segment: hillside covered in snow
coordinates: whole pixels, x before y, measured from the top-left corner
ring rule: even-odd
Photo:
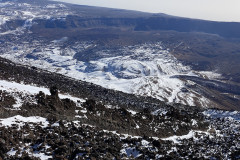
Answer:
[[[76,5],[45,0],[0,0],[0,160],[31,159],[36,160],[67,159],[71,160],[84,159],[96,160],[101,159],[208,159],[216,160],[231,159],[240,159],[240,62],[240,40],[239,23],[212,22],[171,16],[163,14],[155,14],[124,10]]]
[[[122,92],[107,90],[98,86],[68,78],[61,75],[48,72],[38,69],[14,64],[7,60],[1,59],[0,102],[0,148],[0,156],[5,159],[16,159],[20,158],[41,159],[60,159],[65,158],[70,159],[87,158],[106,159],[121,159],[125,158],[130,159],[143,159],[147,158],[154,159],[178,158],[183,159],[191,157],[194,158],[218,158],[222,159],[227,158],[236,159],[239,157],[240,141],[239,137],[240,113],[236,111],[228,111],[212,109],[208,109],[204,110],[197,107],[180,105],[175,104],[171,105],[165,104],[156,99],[140,97],[135,97]],[[63,81],[67,85],[61,85]],[[57,86],[61,86],[58,91]]]
[[[227,53],[234,53],[238,50],[236,42],[230,43],[224,39],[211,35],[206,35],[198,33],[181,33],[165,31],[150,31],[140,32],[133,29],[129,23],[135,22],[137,15],[145,18],[151,16],[149,13],[141,13],[130,11],[116,11],[109,9],[73,5],[47,1],[37,1],[20,0],[16,1],[2,1],[0,7],[1,11],[0,16],[0,56],[21,64],[44,69],[52,72],[56,72],[73,78],[90,82],[111,89],[142,96],[150,96],[169,103],[180,103],[185,105],[198,106],[204,108],[215,108],[239,110],[240,96],[236,67],[237,54],[228,57],[236,57],[230,60],[226,59],[222,60],[222,51],[232,47],[232,50]],[[208,40],[217,45],[230,44],[223,49],[221,48],[213,50],[213,46],[208,46]],[[209,57],[204,49],[198,48],[203,45],[209,48]],[[219,62],[230,64],[222,68]],[[102,19],[97,16],[100,12],[106,19]],[[221,58],[216,63],[213,57],[217,57]],[[118,16],[127,18],[121,20],[117,19]],[[107,13],[115,12],[111,16]],[[188,39],[193,39],[189,44]],[[198,40],[194,40],[194,37],[198,37]],[[221,55],[216,55],[216,51]],[[232,61],[231,65],[228,61]]]

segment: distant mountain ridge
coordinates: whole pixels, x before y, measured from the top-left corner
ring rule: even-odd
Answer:
[[[164,14],[155,14],[142,12],[132,11],[117,9],[112,9],[100,7],[92,7],[90,6],[74,5],[62,3],[71,8],[74,14],[72,15],[66,15],[65,21],[61,21],[61,19],[57,19],[53,21],[53,19],[48,19],[45,23],[45,27],[56,28],[82,27],[86,28],[93,27],[124,27],[131,28],[136,31],[156,31],[158,30],[184,32],[201,32],[211,34],[216,34],[223,37],[230,38],[240,38],[240,32],[239,30],[240,26],[240,22],[222,22],[194,19],[172,16]],[[37,4],[45,5],[43,4],[49,5],[49,9],[51,9],[51,4],[55,4],[58,2],[48,1],[44,1],[32,1]],[[18,2],[30,2],[27,0],[18,0]],[[10,2],[7,0],[5,0],[1,2]]]

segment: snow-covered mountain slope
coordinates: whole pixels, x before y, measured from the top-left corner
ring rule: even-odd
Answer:
[[[88,61],[82,61],[75,58],[77,53],[80,51],[84,51],[93,46],[90,42],[77,43],[69,48],[61,48],[61,44],[56,43],[57,40],[35,52],[34,45],[28,44],[18,46],[16,50],[9,49],[5,52],[1,56],[22,64],[26,64],[51,71],[60,73],[68,76],[97,84],[107,88],[113,89],[129,93],[146,96],[151,96],[167,102],[180,103],[190,105],[200,105],[207,108],[210,104],[210,100],[188,87],[196,84],[189,80],[183,80],[175,77],[181,75],[201,77],[208,79],[218,78],[220,75],[213,72],[200,72],[194,71],[188,66],[184,65],[171,55],[167,49],[163,49],[161,42],[144,44],[124,47],[117,50],[99,50],[97,54],[102,58]],[[111,55],[113,51],[122,56],[113,56]],[[67,38],[61,38],[63,39],[67,41]]]
[[[58,4],[50,4],[42,5],[35,3],[34,2],[30,4],[25,1],[20,2],[16,1],[7,1],[3,2],[0,2],[0,11],[1,9],[0,16],[0,24],[1,28],[0,29],[7,29],[3,27],[5,23],[15,20],[20,20],[24,21],[24,26],[22,27],[28,28],[32,26],[32,21],[35,19],[63,19],[68,15],[73,14],[65,5],[60,3]],[[38,3],[44,3],[44,1],[42,1]]]
[[[156,26],[151,19],[151,14],[94,7],[78,6],[42,0],[0,0],[0,57],[0,101],[0,159],[239,159],[240,151],[240,113],[236,111],[228,111],[216,109],[204,109],[199,107],[212,108],[239,109],[240,95],[240,86],[237,81],[233,82],[211,69],[212,65],[202,57],[214,58],[219,55],[205,53],[211,49],[204,49],[199,54],[199,64],[205,64],[204,66],[198,65],[191,65],[191,55],[188,61],[180,61],[181,55],[185,54],[185,58],[195,51],[190,39],[186,38],[190,34],[181,34],[180,42],[174,40],[177,34],[173,31],[166,32],[144,31]],[[204,35],[207,41],[215,46],[220,44],[209,39],[209,35]],[[194,38],[198,39],[201,34],[194,34]],[[146,20],[146,16],[150,16],[150,21]],[[176,50],[182,52],[177,55]],[[195,49],[203,46],[199,45]],[[237,51],[235,47],[232,51]]]
[[[91,22],[85,22],[86,14],[86,8],[82,13],[70,5],[45,1],[37,1],[19,0],[14,2],[8,1],[0,2],[0,56],[21,64],[38,67],[49,71],[59,73],[73,78],[82,80],[96,84],[107,88],[143,96],[150,96],[171,103],[179,103],[193,106],[197,106],[211,108],[215,107],[236,109],[240,101],[240,94],[237,85],[228,86],[229,82],[219,83],[222,78],[222,75],[213,71],[209,71],[193,70],[192,67],[174,57],[172,53],[173,48],[167,48],[164,42],[150,38],[144,34],[134,35],[138,32],[131,32],[126,37],[125,32],[118,35],[114,32],[117,30],[110,30],[103,29],[101,25],[96,29],[89,28],[87,29],[83,26],[91,26]],[[172,44],[175,48],[184,43],[181,43],[176,45]],[[225,88],[236,88],[235,91]],[[223,101],[223,93],[226,98]],[[206,80],[210,83],[202,82]],[[186,47],[188,50],[192,47]],[[144,40],[145,36],[148,40]]]
[[[64,21],[64,20],[68,15],[73,14],[64,4],[59,4],[39,5],[38,3],[34,2],[30,4],[25,2],[25,1],[21,2],[15,1],[16,2],[9,1],[5,1],[7,2],[0,2],[0,36],[9,35],[21,35],[25,32],[32,32],[28,30],[32,27],[32,26],[37,24],[37,23],[33,21],[41,19],[42,20],[55,20]],[[12,22],[17,24],[10,27],[7,25],[12,23]],[[43,1],[38,2],[42,4]]]

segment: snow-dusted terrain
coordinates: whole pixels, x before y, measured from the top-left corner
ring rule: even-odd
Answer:
[[[61,19],[65,18],[68,14],[74,14],[70,11],[68,9],[64,4],[51,4],[43,6],[37,4],[19,3],[8,1],[5,2],[0,2],[0,11],[1,9],[0,16],[0,30],[2,25],[3,25],[7,22],[14,20],[24,20],[25,22],[24,26],[22,27],[28,28],[32,26],[32,21],[35,19],[53,19],[51,18]]]
[[[35,95],[39,93],[40,91],[47,95],[50,95],[49,89],[43,87],[39,87],[32,85],[27,85],[22,83],[11,82],[3,80],[0,80],[0,90],[5,91],[15,99],[16,103],[14,104],[12,109],[17,110],[21,110],[21,105],[22,107],[23,103],[26,103],[26,99],[23,97],[27,97],[27,101],[34,104],[36,103],[36,100],[33,100],[30,95]],[[66,98],[70,99],[76,103],[78,102],[76,101],[84,102],[85,100],[66,94],[59,94],[59,97],[62,99],[66,99]]]
[[[56,131],[53,135],[60,136],[62,135],[57,133],[59,127],[61,128],[64,122],[65,129],[72,130],[68,127],[79,128],[86,127],[86,136],[90,132],[105,134],[107,135],[102,137],[107,141],[107,139],[114,136],[117,137],[122,144],[119,148],[118,154],[122,157],[132,157],[136,158],[147,155],[150,155],[142,151],[147,150],[151,151],[156,159],[169,155],[175,152],[182,155],[186,149],[182,148],[183,147],[196,146],[187,150],[188,154],[191,154],[200,144],[203,150],[197,149],[198,154],[201,154],[208,158],[214,157],[214,153],[221,153],[221,157],[225,157],[227,158],[231,157],[233,152],[240,148],[239,139],[238,134],[239,136],[240,120],[240,113],[236,111],[210,110],[206,110],[203,112],[210,124],[209,129],[204,131],[198,130],[189,130],[189,133],[185,135],[175,135],[164,138],[154,137],[150,138],[139,136],[134,136],[130,134],[120,134],[119,132],[101,129],[94,125],[86,123],[87,124],[81,124],[87,119],[91,119],[93,117],[103,116],[106,112],[101,111],[101,108],[95,113],[81,105],[77,105],[77,110],[75,110],[76,120],[71,122],[63,121],[50,122],[47,118],[36,116],[25,117],[20,115],[0,119],[0,127],[6,127],[6,129],[14,129],[14,132],[19,132],[19,135],[24,134],[25,139],[33,137],[32,132],[36,132],[36,130],[52,133]],[[10,150],[7,151],[7,155],[20,157],[27,153],[30,157],[37,157],[43,160],[54,157],[51,150],[53,144],[34,142],[36,143],[28,143],[26,142],[21,144],[17,149],[14,145]],[[0,80],[0,90],[7,92],[15,98],[17,98],[16,93],[20,96],[18,99],[22,98],[27,95],[30,96],[42,92],[48,95],[51,93],[46,88],[33,85],[26,85],[26,84]],[[174,123],[169,118],[169,108],[163,108],[152,112],[151,115],[167,120],[163,123],[157,123],[153,121],[147,125],[153,125],[153,130],[157,130],[167,123]],[[141,123],[148,119],[141,113],[130,109],[126,111],[132,117],[136,117],[140,116],[142,120],[140,122],[135,120],[136,129],[140,129],[143,127]],[[78,102],[85,102],[85,100],[64,94],[59,94],[59,98],[68,98],[78,104],[82,104]],[[160,154],[157,141],[161,141],[161,145],[165,145],[164,153]],[[236,146],[230,146],[230,150],[226,153],[226,147],[222,147],[223,141],[230,145],[234,144]],[[199,121],[192,119],[189,123],[193,126],[199,126]],[[120,109],[119,107],[115,107],[105,106],[105,109],[112,111]],[[81,157],[85,156],[85,152],[79,152],[75,157]],[[172,126],[176,132],[179,128],[178,125],[172,124]],[[89,144],[89,140],[84,142],[87,147]],[[77,134],[73,134],[75,138],[79,133],[82,134],[83,130]],[[180,124],[184,124],[186,122],[177,122]],[[19,104],[19,110],[21,110],[21,104]],[[205,143],[205,141],[213,142],[211,143]],[[24,99],[25,104],[28,99]],[[234,140],[230,139],[234,136]],[[140,141],[137,143],[133,142],[135,141]],[[220,144],[213,144],[218,142]],[[80,113],[83,116],[79,116]]]
[[[177,60],[171,53],[170,49],[166,48],[161,41],[150,42],[133,45],[127,45],[115,47],[104,47],[96,41],[86,40],[74,40],[70,37],[66,36],[53,40],[42,39],[41,36],[33,39],[31,28],[37,25],[43,21],[48,21],[44,28],[49,23],[59,20],[59,22],[65,22],[67,15],[76,15],[75,11],[70,9],[68,5],[59,3],[41,5],[36,3],[32,4],[17,2],[0,2],[0,34],[8,43],[1,43],[0,56],[21,64],[38,67],[49,71],[59,73],[73,78],[82,80],[96,84],[107,88],[143,96],[149,96],[171,103],[179,103],[194,106],[198,106],[206,108],[218,107],[218,104],[206,95],[200,93],[198,89],[192,89],[199,85],[193,81],[178,77],[179,75],[184,76],[189,76],[197,77],[209,80],[217,80],[222,76],[214,71],[195,71],[190,67]],[[24,22],[21,26],[10,30],[7,26],[7,22],[19,20]],[[12,39],[8,41],[8,36],[12,36]],[[235,99],[239,96],[232,95]],[[28,38],[22,38],[23,36]]]
[[[237,109],[239,98],[238,84],[226,81],[225,77],[215,71],[193,69],[194,65],[177,59],[173,51],[173,47],[179,47],[187,41],[168,45],[172,42],[169,37],[169,42],[152,38],[150,32],[138,35],[132,25],[123,26],[133,19],[124,19],[125,23],[106,18],[108,13],[114,13],[117,18],[120,11],[114,9],[100,15],[96,14],[105,10],[101,7],[97,13],[94,8],[83,6],[77,6],[42,0],[19,0],[11,1],[5,0],[0,2],[0,123],[0,159],[82,159],[240,159],[240,112],[214,109],[214,107],[229,109],[226,104],[230,104],[232,108]],[[120,30],[127,30],[118,34],[113,33],[117,30],[113,24],[120,26]],[[185,49],[192,49],[186,44]],[[139,13],[131,13],[130,17],[134,15]],[[158,38],[163,35],[157,34]],[[189,53],[184,50],[183,54]],[[102,17],[100,21],[96,18]],[[78,80],[90,82],[86,83]]]
[[[182,103],[182,104],[195,105],[201,104],[203,108],[209,106],[209,100],[205,97],[199,94],[187,86],[195,85],[195,83],[191,81],[187,81],[174,77],[177,75],[182,75],[204,77],[209,79],[219,77],[219,74],[212,72],[198,72],[191,70],[190,66],[185,66],[172,56],[167,49],[163,49],[161,43],[145,44],[125,47],[118,50],[120,56],[116,56],[112,57],[111,50],[100,50],[98,54],[103,57],[96,60],[85,61],[77,60],[75,56],[77,52],[86,50],[93,45],[89,42],[79,42],[68,48],[62,49],[58,43],[53,42],[46,46],[39,51],[34,51],[34,45],[27,44],[19,46],[17,46],[17,50],[9,50],[3,54],[1,56],[22,64],[26,64],[51,71],[60,73],[76,79],[79,79],[97,84],[110,89],[113,89],[129,93],[146,96],[151,96],[167,102]]]

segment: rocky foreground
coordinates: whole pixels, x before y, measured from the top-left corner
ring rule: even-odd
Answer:
[[[178,104],[166,104],[153,98],[145,97],[140,97],[115,91],[105,89],[95,85],[75,80],[56,74],[47,72],[34,68],[18,65],[1,58],[0,78],[0,159],[240,159],[240,113],[236,111],[227,111],[212,109],[204,109],[192,106],[186,106]]]
[[[240,113],[217,110],[207,110],[203,112],[199,110],[182,106],[172,106],[168,105],[151,112],[147,109],[134,110],[123,107],[107,105],[92,100],[74,99],[74,97],[64,99],[60,99],[56,88],[52,87],[50,90],[51,95],[46,95],[41,90],[38,94],[27,97],[22,97],[25,101],[20,108],[15,108],[10,105],[7,105],[5,100],[12,96],[5,91],[2,92],[2,99],[0,103],[2,113],[8,112],[12,116],[0,119],[0,155],[2,159],[238,159],[240,155]],[[6,104],[4,108],[2,104]]]

